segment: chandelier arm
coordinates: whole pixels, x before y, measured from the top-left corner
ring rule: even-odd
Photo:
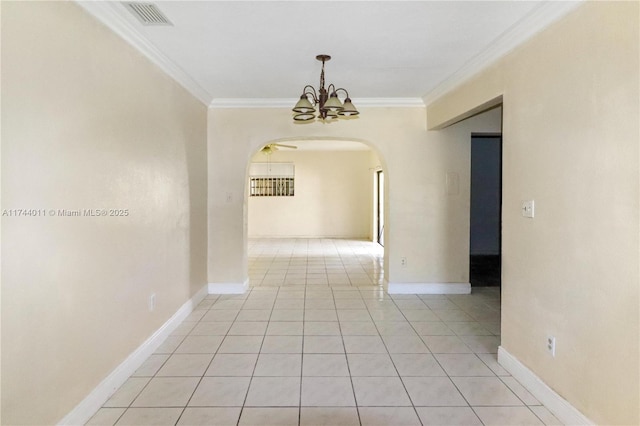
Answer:
[[[345,92],[347,98],[349,98],[350,97],[347,90],[343,88],[338,88],[333,91],[337,94],[338,91],[342,91]]]
[[[315,104],[317,104],[319,101],[319,97],[318,99],[317,93],[314,87],[310,85],[306,85],[303,89],[303,94],[306,95],[311,95]],[[308,88],[312,90],[311,91],[307,91]]]

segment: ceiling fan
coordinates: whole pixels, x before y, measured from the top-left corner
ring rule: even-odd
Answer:
[[[273,153],[273,152],[277,151],[281,148],[295,149],[299,148],[296,146],[277,143],[272,143],[265,145],[261,150],[261,152],[268,155]]]

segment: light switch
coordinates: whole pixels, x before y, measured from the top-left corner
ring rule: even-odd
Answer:
[[[534,218],[534,200],[528,200],[522,202],[522,216],[525,217],[530,218]]]

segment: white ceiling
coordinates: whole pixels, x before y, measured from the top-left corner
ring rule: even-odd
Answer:
[[[432,98],[505,53],[573,8],[577,2],[513,1],[160,1],[155,3],[174,26],[143,26],[120,2],[78,1],[79,4],[135,46],[206,104],[261,102],[265,105],[298,98],[305,84],[319,85],[320,63],[314,58],[318,54],[329,54],[333,59],[326,64],[326,81],[348,90],[356,106],[365,104],[368,98],[411,101]]]

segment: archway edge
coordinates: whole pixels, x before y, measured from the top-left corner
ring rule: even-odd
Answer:
[[[367,139],[362,138],[331,136],[294,136],[270,139],[264,142],[252,141],[251,153],[245,165],[245,184],[243,208],[243,235],[245,275],[245,283],[242,290],[248,289],[248,222],[249,178],[250,168],[253,157],[265,146],[272,143],[286,143],[290,144],[314,141],[336,141],[348,143],[357,143],[365,145],[374,152],[379,162],[375,170],[382,170],[385,174],[385,182],[384,189],[385,193],[389,193],[389,183],[388,170],[385,159],[379,148],[372,142]],[[385,282],[388,282],[389,249],[385,246],[384,257]],[[389,217],[388,197],[386,197],[384,205],[385,217]],[[390,233],[389,227],[385,227],[384,234],[384,239],[388,242]]]
[[[374,151],[381,163],[379,167],[384,171],[388,179],[388,167],[387,169],[385,158],[378,146],[373,142],[368,139],[362,138],[331,136],[291,136],[272,139],[263,142],[255,141],[253,146],[245,168],[248,177],[250,163],[253,156],[261,150],[266,145],[274,143],[287,143],[289,144],[299,142],[325,141],[329,142],[331,141],[351,143],[359,143],[367,146]]]
[[[247,170],[251,159],[260,148],[270,141],[323,139],[346,140],[365,143],[377,153],[382,167],[387,173],[388,202],[387,227],[389,237],[385,241],[385,269],[389,282],[419,283],[431,278],[430,265],[416,261],[426,249],[435,252],[440,241],[431,237],[439,224],[432,223],[415,213],[439,208],[440,197],[432,198],[425,190],[438,190],[432,185],[425,186],[424,182],[434,181],[441,168],[440,161],[445,150],[430,143],[427,134],[425,108],[371,108],[363,111],[357,119],[329,124],[316,122],[301,125],[282,118],[288,111],[277,109],[210,109],[208,125],[208,269],[210,292],[243,291],[248,284],[247,279],[248,261],[245,240]],[[416,260],[404,268],[399,267],[402,256]]]

